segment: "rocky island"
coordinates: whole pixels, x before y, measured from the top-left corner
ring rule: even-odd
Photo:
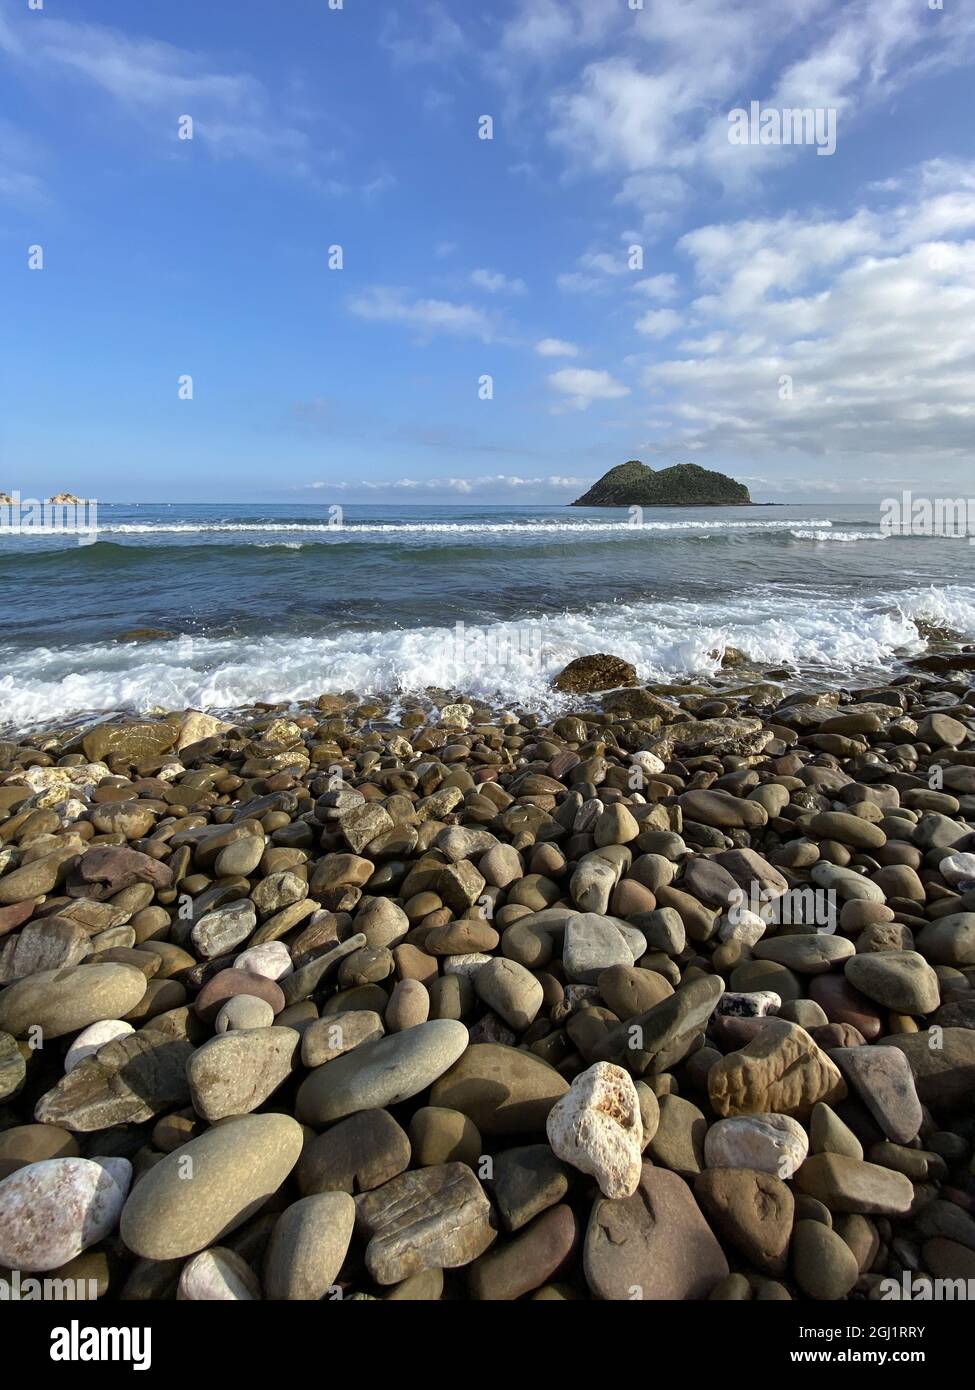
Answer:
[[[753,505],[747,486],[725,475],[690,463],[679,464],[657,471],[637,460],[631,460],[608,471],[585,494],[569,505],[618,507],[635,506],[700,506]]]

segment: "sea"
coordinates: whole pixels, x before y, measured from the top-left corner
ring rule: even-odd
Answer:
[[[805,505],[645,510],[641,519],[622,509],[495,505],[99,504],[93,544],[69,534],[0,534],[0,586],[6,615],[0,669],[0,725],[7,736],[116,712],[147,713],[191,707],[228,713],[255,702],[307,702],[328,691],[397,698],[450,690],[514,708],[553,712],[568,702],[551,691],[551,677],[576,655],[605,651],[631,661],[643,683],[680,682],[719,672],[721,652],[730,644],[746,654],[750,677],[781,668],[806,685],[867,685],[904,670],[904,662],[928,649],[918,621],[975,641],[975,547],[967,537],[886,534],[878,505],[826,502]]]

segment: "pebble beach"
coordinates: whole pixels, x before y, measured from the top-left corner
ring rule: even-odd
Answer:
[[[912,1367],[954,1379],[972,1359],[964,1306],[975,1303],[975,400],[975,148],[970,131],[975,5],[876,0],[782,6],[759,0],[430,0],[294,4],[0,0],[0,181],[6,319],[0,491],[0,1302],[18,1375],[59,1367],[243,1380],[452,1364],[503,1377],[593,1338],[606,1303],[672,1373],[785,1377],[798,1365]],[[428,1339],[414,1305],[399,1341],[352,1345],[346,1329],[366,1301],[432,1305]],[[516,1329],[517,1312],[486,1330],[486,1303],[588,1305],[579,1325]]]
[[[975,1279],[975,651],[961,647],[872,686],[798,687],[735,675],[654,685],[612,653],[578,659],[557,677],[558,715],[431,688],[423,699],[341,694],[216,714],[189,709],[36,730],[0,743],[0,1265],[4,1278],[77,1279],[103,1300],[891,1300],[903,1286]]]

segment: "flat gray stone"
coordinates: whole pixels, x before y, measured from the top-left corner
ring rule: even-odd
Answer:
[[[829,1055],[862,1099],[887,1138],[896,1143],[906,1144],[918,1134],[923,1117],[911,1067],[904,1053],[897,1048],[877,1045],[830,1049]]]
[[[364,1109],[394,1105],[423,1091],[448,1070],[466,1050],[469,1040],[468,1029],[459,1021],[445,1019],[431,1021],[358,1047],[313,1071],[300,1086],[297,1098],[297,1113],[304,1123],[319,1126]]]
[[[257,924],[257,913],[254,903],[249,899],[243,899],[204,915],[194,926],[190,934],[192,942],[202,956],[213,958],[228,954],[233,951],[251,935]]]
[[[579,913],[572,917],[566,926],[563,944],[563,966],[568,979],[578,983],[595,984],[601,971],[615,965],[633,966],[633,953],[625,937],[611,921],[595,913]]]

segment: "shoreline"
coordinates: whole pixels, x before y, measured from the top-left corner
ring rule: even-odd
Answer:
[[[812,666],[789,668],[751,661],[735,647],[725,648],[719,669],[706,672],[691,670],[670,681],[635,681],[636,685],[664,698],[678,698],[683,692],[705,694],[717,699],[759,696],[766,706],[774,704],[777,691],[784,697],[804,687],[814,691],[837,688],[851,693],[918,674],[927,678],[970,670],[975,685],[975,645],[959,634],[916,620],[919,639],[927,644],[924,653],[896,658],[890,670],[879,668],[844,672]],[[41,719],[26,726],[0,720],[0,741],[45,739],[71,735],[102,720],[173,717],[180,711],[156,706],[145,708],[120,706],[101,710],[84,710],[67,718]],[[423,690],[352,692],[361,700],[382,703],[394,719],[398,709],[415,707],[434,712],[440,703],[473,702],[497,712],[527,708],[526,703],[506,697],[500,689],[488,700],[457,687],[428,687]],[[226,720],[253,718],[268,710],[300,714],[315,708],[315,698],[249,701],[238,705],[204,705],[201,712]],[[550,687],[548,706],[540,705],[534,712],[543,717],[556,716],[574,700],[581,701],[579,708],[599,713],[603,696],[615,692],[593,691],[571,697]],[[151,629],[136,629],[117,638],[118,645],[144,645],[155,640],[181,641],[179,633],[158,633]],[[338,693],[326,690],[321,697]]]
[[[249,1297],[632,1299],[828,1299],[881,1299],[907,1266],[920,1281],[949,1277],[971,1252],[953,1236],[975,1202],[969,1106],[975,1077],[975,691],[961,673],[904,676],[864,692],[795,692],[773,705],[685,692],[671,701],[635,685],[552,719],[459,703],[405,710],[395,723],[381,702],[324,694],[305,715],[266,709],[234,728],[198,711],[167,720],[102,722],[84,734],[0,749],[0,1079],[10,1125],[0,1132],[0,1265],[93,1274],[104,1298]],[[100,1223],[79,1226],[77,1194],[99,1183]],[[627,1241],[607,1239],[617,1212],[626,1213]],[[200,1157],[197,1182],[177,1180]]]

